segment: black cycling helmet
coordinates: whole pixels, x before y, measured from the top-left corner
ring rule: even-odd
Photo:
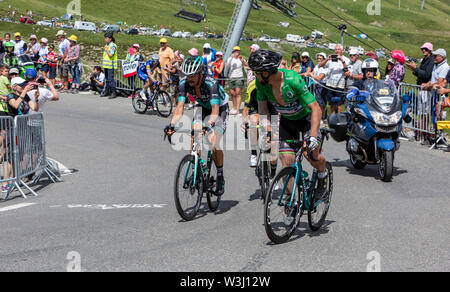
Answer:
[[[248,64],[252,71],[257,72],[262,72],[266,71],[272,73],[278,69],[280,65],[282,58],[282,54],[268,50],[259,50],[250,55],[249,59]]]

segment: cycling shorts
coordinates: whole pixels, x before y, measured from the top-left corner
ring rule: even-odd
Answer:
[[[303,119],[297,120],[291,120],[287,119],[282,116],[280,117],[279,132],[279,154],[295,154],[296,152],[289,143],[286,142],[286,140],[302,140],[304,141],[309,138],[311,125],[310,121],[311,115],[309,115]],[[321,141],[321,135],[319,130],[319,135],[318,140]],[[302,133],[302,139],[300,139],[300,133]]]
[[[214,130],[219,132],[223,134],[226,132],[227,122],[228,122],[229,108],[228,104],[226,104],[219,107],[219,115],[215,123]],[[197,105],[194,110],[193,125],[198,123],[207,122],[206,118],[211,115],[212,110],[210,109],[205,108],[199,105]]]

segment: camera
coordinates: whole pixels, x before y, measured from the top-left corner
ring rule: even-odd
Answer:
[[[334,54],[335,55],[331,55],[331,58],[332,62],[337,62],[338,58],[338,56]]]
[[[43,77],[39,77],[37,80],[37,83],[41,84],[45,84],[46,83],[44,78]]]
[[[412,57],[407,57],[406,60],[408,62],[413,62],[418,63],[419,62],[416,58]]]

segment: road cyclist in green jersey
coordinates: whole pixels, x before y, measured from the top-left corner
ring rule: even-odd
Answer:
[[[280,115],[279,126],[279,151],[282,167],[294,165],[296,152],[291,145],[293,141],[304,140],[304,147],[308,147],[310,151],[304,151],[303,154],[312,166],[318,170],[318,185],[314,197],[315,200],[325,199],[327,195],[326,188],[328,182],[326,168],[326,159],[320,152],[321,145],[320,126],[320,122],[322,115],[321,109],[315,98],[309,91],[304,81],[299,74],[294,71],[285,69],[278,69],[282,59],[282,54],[268,50],[259,50],[251,55],[248,64],[257,77],[256,84],[257,91],[258,107],[262,120],[265,115],[269,119],[268,101],[272,104]],[[270,123],[266,122],[269,140],[271,136],[271,128]],[[303,133],[303,137],[300,137],[299,133]],[[311,152],[309,156],[307,152]]]
[[[175,131],[175,126],[181,118],[184,112],[184,104],[189,100],[188,96],[190,95],[196,100],[197,104],[194,111],[194,116],[192,124],[192,129],[196,132],[201,132],[206,124],[210,130],[208,138],[213,147],[213,152],[212,157],[217,170],[217,187],[215,193],[219,196],[223,195],[224,191],[225,183],[223,172],[224,157],[222,149],[219,148],[221,138],[225,133],[227,124],[229,111],[228,102],[228,96],[223,89],[214,78],[205,75],[205,66],[201,57],[190,56],[182,63],[182,72],[186,77],[180,81],[179,90],[178,103],[173,115],[171,122],[165,129],[166,135],[171,136]]]

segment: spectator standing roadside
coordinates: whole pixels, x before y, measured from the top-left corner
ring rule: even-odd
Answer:
[[[214,74],[214,72],[212,70],[212,64],[216,59],[216,51],[214,48],[213,49],[209,43],[205,43],[203,47],[203,54],[202,59],[203,57],[203,62],[205,65],[205,74],[209,76],[213,76]]]
[[[232,55],[227,61],[226,66],[229,67],[229,77],[230,79],[229,84],[231,96],[232,98],[233,108],[230,112],[230,115],[235,115],[239,113],[241,103],[242,99],[242,88],[244,87],[243,72],[243,61],[245,61],[240,54],[241,50],[239,46],[234,46]]]
[[[2,43],[2,45],[5,53],[7,51],[6,46],[5,46],[7,42],[10,42],[11,40],[11,34],[9,33],[5,33],[4,36]]]
[[[35,98],[31,99],[28,93],[34,89],[35,85],[31,83],[27,84],[26,80],[20,77],[16,77],[11,80],[11,86],[13,90],[13,93],[9,94],[6,102],[10,105],[9,110],[10,115],[14,117],[20,114],[25,116],[31,109],[38,113],[39,110],[39,105],[38,101],[39,97],[39,92],[35,93]]]
[[[61,80],[61,88],[60,92],[64,92],[68,90],[69,82],[69,67],[65,59],[67,58],[68,49],[70,45],[70,42],[66,39],[65,35],[66,35],[64,31],[60,30],[56,35],[59,41],[59,50],[58,61],[59,73]]]
[[[293,54],[292,52],[291,62],[291,66],[286,69],[293,70],[300,74],[301,72],[301,67],[300,54],[296,52],[294,52]]]
[[[168,80],[167,76],[169,75],[169,67],[171,63],[174,58],[174,54],[173,50],[169,47],[168,46],[167,41],[165,38],[161,38],[163,39],[160,39],[159,60],[161,67],[161,68],[165,73],[166,74],[162,74],[162,82],[161,89],[163,90],[167,90],[167,86]]]
[[[392,51],[392,59],[395,65],[391,72],[390,71],[389,79],[393,81],[396,87],[397,89],[403,80],[405,75],[405,70],[403,64],[404,64],[406,59],[405,56],[402,51],[397,50],[393,50],[395,51]]]
[[[48,47],[47,61],[48,65],[48,77],[54,86],[56,77],[57,60],[57,56],[55,50],[55,46],[52,44],[51,43]]]
[[[10,69],[9,72],[9,80],[11,80],[16,77],[19,77],[19,72],[18,68],[14,67]]]
[[[47,88],[42,87],[38,87],[38,89],[32,90],[28,92],[28,94],[31,100],[37,100],[39,106],[38,111],[36,111],[32,109],[30,109],[30,113],[41,112],[43,112],[44,106],[47,101],[58,101],[59,99],[59,95],[53,84],[53,83],[49,78],[45,78],[45,83],[47,87]],[[37,99],[35,98],[37,90],[38,91],[39,91],[38,97]],[[32,81],[36,81],[36,78],[35,80]],[[29,82],[31,81],[26,80]]]
[[[142,57],[139,52],[139,46],[138,44],[134,44],[131,48],[129,48],[127,55],[125,59],[126,61],[133,62],[137,61],[139,62],[143,61],[141,59]],[[135,81],[136,75],[134,75],[127,78],[128,80],[128,84],[130,88],[131,93],[129,97],[130,98],[132,98],[135,93]]]
[[[26,42],[21,39],[21,35],[20,32],[16,32],[14,35],[15,38],[14,43],[15,47],[14,50],[14,54],[18,57],[24,54],[27,50],[27,46]]]
[[[107,33],[104,35],[106,44],[104,48],[103,55],[103,67],[105,74],[106,80],[106,84],[101,95],[103,97],[110,95],[109,99],[117,98],[116,91],[116,87],[114,77],[114,72],[117,68],[117,47],[115,43],[115,40],[112,33]]]
[[[212,66],[212,69],[214,76],[215,79],[221,79],[217,81],[223,88],[225,85],[224,74],[225,63],[223,59],[223,53],[221,52],[216,52],[216,59],[214,62]]]
[[[345,91],[345,73],[348,72],[348,65],[350,61],[347,57],[343,56],[343,49],[342,45],[338,44],[335,49],[335,55],[329,55],[327,59],[322,62],[322,66],[328,70],[327,81],[326,86],[328,87],[327,92],[327,100],[331,108],[331,112],[342,112],[342,105],[344,104],[345,98],[344,89]]]
[[[67,58],[66,60],[69,66],[73,81],[72,80],[71,92],[72,94],[76,94],[80,92],[79,91],[81,80],[81,74],[80,65],[81,61],[80,56],[80,47],[77,43],[78,38],[74,35],[71,35],[68,39],[70,42],[70,46],[68,50]]]
[[[385,74],[385,79],[388,80],[389,80],[389,77],[391,72],[395,65],[395,64],[392,58],[389,58],[387,62],[387,63],[384,74]]]
[[[308,76],[306,75],[312,72],[312,71],[315,67],[313,61],[312,61],[308,52],[303,52],[301,57],[302,59],[300,72],[299,72],[302,77]]]
[[[415,62],[406,63],[407,67],[412,70],[413,74],[417,77],[417,85],[421,85],[430,81],[432,72],[434,67],[434,60],[432,55],[433,47],[432,43],[427,42],[420,48],[423,54],[423,58],[421,62],[419,68]]]
[[[435,64],[432,72],[431,79],[430,81],[421,85],[421,89],[428,90],[435,89],[438,87],[442,87],[445,82],[448,72],[450,68],[447,62],[446,57],[446,51],[441,48],[433,52],[434,58],[434,64]]]
[[[170,91],[175,105],[176,103],[177,105],[178,95],[178,91],[180,79],[180,74],[182,74],[182,64],[184,60],[184,56],[178,51],[177,50],[174,54],[174,59],[171,63],[169,68],[170,74]]]
[[[357,50],[356,49],[352,49],[349,53],[350,57],[350,62],[348,65],[348,69],[349,69],[346,73],[347,81],[346,88],[348,88],[353,85],[354,82],[363,78],[362,67],[362,62],[363,61],[359,60],[359,55]]]
[[[40,41],[40,49],[38,53],[39,58],[38,61],[38,68],[40,68],[40,71],[43,77],[46,78],[48,73],[49,69],[47,58],[48,54],[48,49],[47,45],[48,41],[46,38],[42,38]]]
[[[11,68],[13,67],[18,68],[18,64],[19,62],[18,58],[14,53],[14,43],[11,41],[5,44],[6,51],[1,55],[0,56],[0,60],[1,64],[5,64],[9,66]]]
[[[327,82],[328,70],[324,65],[324,61],[327,59],[327,55],[322,52],[316,55],[317,64],[312,72],[307,75],[308,77],[313,78],[316,84],[314,90],[314,94],[317,101],[322,110],[322,119],[326,119],[327,115],[326,107],[327,101],[327,89],[323,86],[325,86]]]
[[[40,45],[37,41],[37,39],[36,35],[31,35],[29,39],[30,40],[30,44],[27,49],[26,54],[28,54],[34,62],[37,62],[39,58]]]

